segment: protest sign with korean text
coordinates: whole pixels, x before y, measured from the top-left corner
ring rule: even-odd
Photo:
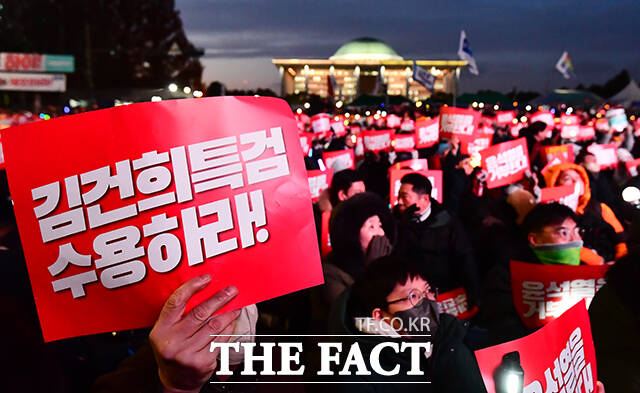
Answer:
[[[186,280],[206,272],[212,275],[212,283],[189,301],[187,310],[228,285],[235,285],[240,293],[220,313],[322,283],[322,277],[307,179],[295,120],[287,103],[280,99],[261,97],[217,97],[195,100],[178,100],[128,105],[3,130],[8,177],[23,248],[45,341],[103,332],[151,326],[169,295]],[[293,277],[287,272],[301,269],[300,263],[306,266]]]
[[[567,163],[574,163],[574,154],[573,145],[567,144],[565,145],[541,146],[540,153],[543,164],[547,165],[546,164],[553,161],[556,157],[560,162]]]
[[[342,150],[324,152],[322,155],[323,160],[327,168],[332,168],[336,172],[346,169],[355,169],[355,152],[351,149],[344,149]]]
[[[524,372],[523,393],[550,393],[555,392],[592,393],[597,391],[597,364],[589,317],[584,302],[582,301],[566,311],[561,317],[537,331],[517,340],[475,351],[475,356],[488,392],[497,392],[496,384],[506,382],[507,375],[499,373],[504,354],[518,352],[521,366]]]
[[[511,261],[510,265],[512,292],[515,307],[525,326],[531,329],[542,326],[556,318],[580,300],[585,299],[587,307],[597,291],[605,282],[604,277],[609,265],[580,265],[576,266],[564,265],[548,265]]]
[[[505,125],[512,124],[513,120],[515,119],[515,115],[514,111],[497,111],[496,114],[495,119],[497,124],[500,125]]]
[[[442,170],[419,170],[419,171],[408,169],[390,169],[389,173],[390,181],[390,203],[392,207],[396,205],[398,201],[398,194],[400,189],[402,177],[410,173],[418,173],[426,177],[430,182],[432,186],[431,197],[441,203],[443,200]]]
[[[437,301],[441,313],[445,313],[466,321],[476,315],[479,310],[477,306],[469,307],[467,293],[463,287],[460,287],[453,290],[438,294]]]
[[[331,184],[332,179],[334,171],[332,168],[328,168],[324,170],[308,170],[307,173],[309,189],[311,194],[311,198],[313,202],[317,202],[320,196],[324,190],[328,189]]]
[[[338,115],[333,117],[330,123],[331,128],[335,134],[335,136],[339,138],[345,136],[347,132],[345,124],[344,125],[345,120],[345,116],[343,115]]]
[[[438,142],[439,138],[439,118],[435,117],[437,118],[417,121],[415,126],[416,130],[415,137],[416,138],[415,145],[417,149],[427,148],[432,146]]]
[[[487,171],[488,175],[487,182],[487,189],[496,188],[513,183],[522,179],[526,171],[530,169],[526,140],[524,137],[515,140],[501,143],[490,147],[480,152],[482,159],[481,164],[483,169]]]
[[[324,113],[320,113],[315,115],[310,118],[311,128],[313,132],[321,138],[328,137],[331,132],[331,118],[329,114]]]
[[[575,191],[577,187],[570,185],[565,186],[547,187],[540,189],[541,193],[540,198],[540,203],[545,203],[556,202],[563,203],[564,199],[572,195]]]
[[[460,141],[460,149],[462,154],[475,155],[481,151],[486,149],[490,147],[492,139],[491,136],[482,135],[484,136],[479,136],[472,140],[466,141]]]
[[[396,169],[411,169],[415,171],[426,170],[428,169],[428,159],[411,159],[409,160],[401,161],[391,166],[389,170]]]
[[[394,134],[393,130],[381,130],[377,131],[373,130],[366,130],[361,133],[363,140],[364,147],[365,151],[379,152],[382,151],[388,151],[391,149],[391,145],[392,135]]]
[[[480,112],[468,109],[464,109],[452,107],[444,107],[440,109],[439,126],[440,136],[444,138],[451,138],[455,136],[460,140],[473,139],[474,134],[478,126],[481,116]]]
[[[597,162],[600,166],[601,169],[615,168],[618,164],[617,146],[613,143],[608,144],[593,144],[588,146],[587,150],[595,156]]]
[[[553,114],[549,111],[538,111],[532,115],[531,116],[529,120],[531,124],[532,124],[539,121],[544,123],[547,125],[546,130],[553,128],[555,125],[555,118]]]
[[[577,140],[581,141],[590,140],[595,138],[595,129],[593,125],[580,125],[578,133]]]
[[[394,134],[392,137],[392,144],[394,151],[399,152],[411,152],[415,150],[415,138],[414,134]]]

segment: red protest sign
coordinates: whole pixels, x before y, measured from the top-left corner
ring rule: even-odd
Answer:
[[[563,392],[590,393],[596,391],[597,371],[596,355],[592,337],[590,320],[584,302],[581,301],[565,312],[562,316],[535,332],[525,337],[502,344],[475,351],[475,356],[488,392],[497,392],[495,377],[500,378],[500,383],[506,383],[506,375],[501,377],[499,369],[504,355],[515,351],[519,352],[520,362],[524,372],[524,393]]]
[[[394,134],[392,138],[392,146],[395,152],[412,152],[415,147],[415,138],[414,134]]]
[[[561,138],[566,139],[577,139],[579,135],[580,131],[580,125],[578,124],[570,124],[566,125],[562,125],[561,128]]]
[[[354,135],[360,134],[361,130],[361,129],[360,125],[356,124],[354,124],[349,126],[349,130],[351,134],[356,134]]]
[[[363,142],[365,151],[370,151],[375,152],[386,151],[390,150],[391,146],[391,139],[393,134],[394,134],[393,130],[382,130],[378,131],[370,130],[362,131]]]
[[[325,170],[313,170],[307,171],[308,183],[312,201],[317,202],[321,194],[324,190],[328,189],[331,183],[332,177],[334,172],[332,168],[328,168]]]
[[[410,119],[404,119],[401,124],[399,128],[403,131],[412,132],[415,130],[415,124],[414,120]]]
[[[415,171],[426,170],[428,169],[428,163],[427,159],[412,159],[408,160],[402,161],[393,165],[390,169],[411,169]]]
[[[188,302],[188,309],[231,283],[239,289],[239,295],[220,312],[227,311],[323,282],[308,188],[295,120],[288,105],[280,99],[247,97],[217,97],[197,100],[177,100],[129,105],[7,129],[2,136],[6,151],[8,177],[18,225],[45,341],[101,332],[152,326],[165,300],[182,282],[206,272],[212,273],[212,283]],[[299,268],[301,254],[305,256],[305,272],[292,278],[287,272]],[[51,151],[56,151],[58,159],[51,159]]]
[[[566,145],[542,146],[540,152],[543,163],[546,164],[553,161],[556,157],[560,162],[567,163],[574,163],[574,154],[573,145]]]
[[[511,261],[510,265],[512,292],[515,307],[525,326],[531,329],[542,326],[556,318],[580,300],[585,299],[588,306],[598,289],[605,283],[604,277],[609,265],[582,265],[578,266],[558,265],[546,265]]]
[[[313,116],[310,119],[312,131],[316,134],[318,134],[321,138],[329,135],[331,131],[331,127],[330,123],[331,119],[330,115],[325,113],[321,113]]]
[[[461,287],[450,291],[438,294],[437,301],[440,308],[440,312],[448,314],[463,320],[469,319],[476,315],[478,311],[478,307],[474,306],[471,310],[468,305],[468,299],[466,290]]]
[[[322,258],[326,257],[332,250],[330,239],[329,227],[331,214],[331,211],[323,211],[321,218],[321,245],[320,249]]]
[[[523,137],[515,140],[501,143],[490,147],[480,152],[482,159],[481,164],[483,169],[488,172],[487,189],[495,188],[513,183],[522,179],[526,171],[530,169],[526,138]]]
[[[555,118],[553,114],[549,111],[539,111],[535,113],[530,117],[530,122],[531,124],[535,122],[540,121],[546,124],[547,125],[546,129],[549,129],[555,127]]]
[[[442,107],[440,111],[440,120],[439,125],[440,135],[444,138],[451,138],[455,135],[460,140],[464,140],[473,139],[473,136],[478,126],[481,115],[480,112],[468,109],[464,109],[452,107]]]
[[[574,115],[562,114],[560,118],[560,124],[561,126],[572,125],[577,125],[580,123],[578,115]]]
[[[398,116],[394,114],[389,114],[386,118],[386,126],[390,128],[396,128],[400,126],[402,119]]]
[[[595,128],[599,131],[606,132],[610,129],[609,122],[607,118],[603,117],[596,120],[595,124]]]
[[[432,186],[431,197],[441,203],[443,199],[442,174],[442,170],[422,170],[400,169],[390,169],[389,173],[390,181],[390,202],[391,206],[396,206],[398,199],[398,195],[401,184],[401,180],[404,175],[411,173],[418,173],[428,178]]]
[[[324,152],[322,155],[323,160],[327,168],[332,168],[336,172],[346,169],[355,169],[355,152],[351,149],[345,149],[343,150]]]
[[[1,137],[1,133],[0,135],[0,169],[5,169],[5,161],[4,157],[3,148]]]
[[[505,125],[512,124],[513,120],[515,119],[515,115],[514,111],[498,111],[495,116],[496,122],[499,125]]]
[[[524,123],[518,122],[510,127],[510,135],[515,138],[518,138],[520,133],[520,130],[525,127]]]
[[[577,139],[581,141],[593,139],[595,138],[595,131],[594,127],[590,125],[585,125],[587,126],[579,126],[579,129]]]
[[[433,118],[435,119],[421,120],[416,122],[415,145],[417,149],[427,148],[432,146],[439,141],[439,118]]]
[[[308,155],[313,145],[313,138],[314,134],[305,132],[299,135],[299,138],[303,154],[304,156]]]
[[[638,166],[640,166],[640,158],[639,158],[637,159],[636,159],[625,162],[625,166],[629,175],[632,177],[634,177],[638,175]]]
[[[616,144],[611,143],[609,144],[593,144],[588,146],[587,150],[595,156],[597,162],[600,166],[601,169],[613,168],[617,167],[618,163],[617,148]]]
[[[565,198],[572,195],[577,187],[571,185],[566,186],[548,187],[539,189],[541,192],[540,203],[558,202],[562,203]]]
[[[460,149],[463,154],[473,155],[477,154],[481,151],[486,149],[490,147],[492,139],[492,136],[481,136],[474,139],[475,140],[468,141],[464,141],[460,142]]]
[[[334,130],[335,136],[339,138],[345,136],[347,132],[344,122],[346,118],[342,115],[336,115],[338,116],[334,116],[330,123],[330,127]]]

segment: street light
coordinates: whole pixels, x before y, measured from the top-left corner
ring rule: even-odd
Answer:
[[[178,88],[178,87],[175,83],[171,83],[168,87],[168,90],[173,93],[177,92]]]

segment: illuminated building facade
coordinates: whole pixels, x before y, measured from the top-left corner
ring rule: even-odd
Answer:
[[[412,75],[413,60],[405,60],[386,44],[378,40],[370,38],[360,38],[344,44],[328,59],[272,59],[281,77],[281,95],[305,93],[328,97],[331,89],[335,100],[351,101],[361,94],[380,95],[385,93],[384,89],[386,85],[386,95],[403,95],[414,101],[427,99],[431,94],[425,87],[413,80]],[[459,60],[415,60],[417,64],[436,76],[434,92],[455,93],[456,76],[467,63]]]

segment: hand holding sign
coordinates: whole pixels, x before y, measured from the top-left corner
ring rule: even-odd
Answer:
[[[209,350],[211,342],[227,342],[234,330],[235,322],[240,314],[239,310],[220,314],[211,318],[214,313],[236,296],[237,290],[233,285],[218,292],[195,307],[187,314],[183,315],[187,302],[193,295],[206,287],[211,281],[211,276],[207,274],[191,279],[174,291],[165,303],[149,337],[157,364],[159,377],[165,391],[198,392],[212,375],[217,366],[218,349],[212,352]],[[218,335],[214,340],[212,335]]]

